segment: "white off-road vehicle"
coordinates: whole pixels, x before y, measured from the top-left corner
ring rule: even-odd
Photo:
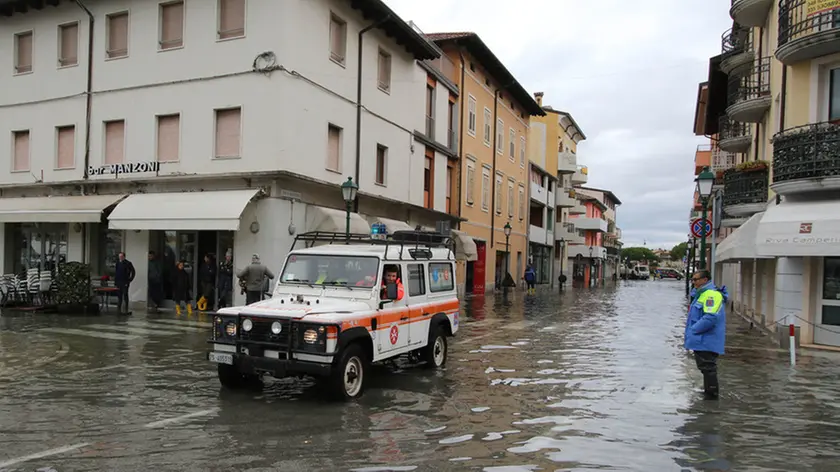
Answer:
[[[208,359],[218,365],[218,377],[223,386],[233,388],[261,384],[263,374],[278,378],[293,376],[313,376],[326,382],[331,392],[344,399],[359,397],[363,393],[369,365],[406,355],[433,368],[444,367],[448,352],[447,338],[455,335],[459,326],[459,303],[455,276],[454,243],[450,237],[434,232],[399,231],[382,239],[368,235],[318,232],[299,234],[288,256],[271,298],[246,306],[223,308],[214,317]],[[304,248],[296,249],[297,243],[306,243]]]

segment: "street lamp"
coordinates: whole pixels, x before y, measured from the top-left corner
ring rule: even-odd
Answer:
[[[352,176],[348,178],[341,186],[342,195],[346,205],[346,241],[349,245],[350,231],[350,218],[352,205],[356,198],[359,186],[352,180]]]
[[[706,222],[709,198],[711,196],[715,178],[715,174],[710,171],[709,167],[705,167],[701,173],[696,178],[698,193],[701,199],[702,209],[702,217],[701,221],[702,229],[702,235],[700,245],[701,258],[699,268],[702,270],[706,269],[706,236],[705,226]]]
[[[564,290],[563,289],[564,281],[564,275],[563,262],[565,255],[565,249],[566,243],[565,239],[561,237],[559,241],[560,253],[560,272],[559,281],[560,291]]]
[[[505,270],[505,274],[503,280],[503,292],[506,296],[508,292],[508,285],[506,282],[507,277],[509,273],[509,260],[510,256],[509,245],[509,240],[512,230],[511,226],[508,221],[503,228],[506,240]]]

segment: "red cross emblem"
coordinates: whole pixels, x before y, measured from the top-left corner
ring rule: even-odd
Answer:
[[[391,344],[394,345],[397,343],[399,336],[399,332],[398,325],[395,325],[391,328],[389,336]]]

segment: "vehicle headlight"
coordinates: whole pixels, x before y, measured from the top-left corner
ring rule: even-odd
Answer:
[[[248,332],[250,332],[253,327],[253,322],[249,319],[245,318],[242,322],[242,327],[243,331]]]
[[[229,322],[225,327],[225,331],[227,335],[231,337],[235,337],[236,335],[237,330],[237,326],[235,322]]]
[[[318,338],[318,334],[316,330],[314,329],[308,329],[304,332],[303,337],[303,341],[309,344],[314,344],[316,343]]]
[[[282,329],[282,324],[276,321],[272,323],[271,328],[271,332],[276,335],[281,333]]]

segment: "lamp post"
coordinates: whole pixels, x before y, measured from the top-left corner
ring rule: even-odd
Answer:
[[[712,193],[712,189],[715,179],[715,174],[710,171],[709,167],[705,167],[703,171],[696,178],[698,193],[701,199],[702,209],[702,222],[703,228],[700,246],[701,257],[699,267],[702,271],[706,269],[706,236],[705,226],[707,215],[709,199]]]
[[[509,258],[510,254],[509,247],[509,240],[512,230],[511,226],[508,221],[503,228],[505,236],[506,253],[505,256],[505,273],[503,279],[503,293],[506,297],[508,293],[508,285],[506,282],[507,277],[509,273]]]
[[[693,248],[693,241],[691,237],[687,242],[685,259],[686,285],[686,294],[688,295],[690,292],[691,267],[691,263],[693,256],[692,250]]]
[[[564,281],[564,275],[563,262],[565,255],[565,251],[566,241],[561,237],[559,241],[560,253],[560,270],[559,283],[560,291],[564,290],[563,289]]]
[[[350,232],[350,218],[352,205],[356,198],[359,186],[352,180],[352,176],[348,178],[341,186],[342,196],[346,205],[346,243],[349,244]]]

